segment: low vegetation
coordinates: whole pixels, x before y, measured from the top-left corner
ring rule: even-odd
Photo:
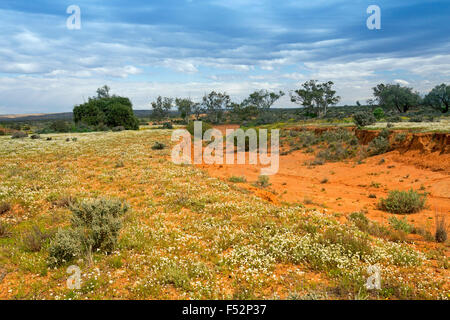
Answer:
[[[397,191],[399,190],[390,191],[388,197],[380,200],[379,205],[380,209],[390,213],[401,214],[409,214],[416,213],[424,209],[426,202],[426,194],[421,194],[411,189],[412,190],[406,191]]]

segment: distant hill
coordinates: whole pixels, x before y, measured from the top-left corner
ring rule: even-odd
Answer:
[[[64,120],[71,121],[73,118],[73,112],[66,112],[64,113],[41,114],[9,115],[0,115],[0,122],[13,122],[34,121],[41,121],[60,120]],[[139,118],[143,118],[151,116],[152,110],[134,110],[134,114]]]

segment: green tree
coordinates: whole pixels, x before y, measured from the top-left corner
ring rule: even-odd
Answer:
[[[136,130],[139,129],[139,123],[138,119],[134,116],[132,108],[126,105],[116,102],[110,106],[107,114],[106,115],[106,125],[109,127],[117,127],[122,126],[128,129]]]
[[[102,87],[97,89],[97,97],[100,98],[109,98],[110,96],[109,91],[110,93],[110,87],[109,87],[106,85],[105,85]]]
[[[243,104],[242,102],[243,107],[250,106],[254,106],[258,108],[258,110],[262,111],[266,111],[279,99],[283,96],[284,96],[284,92],[280,91],[277,93],[273,92],[269,92],[266,90],[259,90],[261,91],[256,91],[250,94],[248,98],[243,101]]]
[[[375,99],[379,106],[384,106],[388,108],[394,108],[400,113],[404,113],[408,111],[411,107],[419,105],[421,99],[419,94],[417,92],[413,92],[413,89],[408,87],[404,87],[398,84],[380,84],[373,88],[373,94]]]
[[[229,96],[225,93],[218,93],[213,91],[209,94],[204,96],[202,104],[209,117],[211,121],[218,124],[221,120],[225,111],[226,110],[230,109],[231,105],[231,100]]]
[[[314,113],[320,118],[326,115],[329,106],[337,104],[340,100],[340,96],[336,96],[336,91],[332,90],[333,82],[331,81],[319,84],[317,80],[311,80],[304,83],[301,88],[290,93],[291,101],[298,104],[308,108],[310,112]]]
[[[194,103],[191,109],[192,114],[194,114],[196,118],[197,122],[200,118],[200,115],[205,111],[204,108],[203,104],[199,103]]]
[[[187,98],[186,99],[182,99],[178,98],[175,101],[175,105],[176,105],[179,112],[180,112],[181,116],[185,121],[187,123],[189,123],[189,118],[192,112],[193,107],[195,104],[192,100]]]
[[[166,119],[169,113],[169,112],[173,106],[173,99],[159,96],[156,100],[156,101],[151,103],[153,111],[152,113],[152,117],[158,120]]]
[[[440,85],[439,85],[434,88],[425,96],[424,100],[424,104],[428,105],[442,112],[442,113],[446,113],[449,111],[450,101],[450,86],[444,83]]]
[[[90,97],[86,103],[75,106],[73,111],[74,123],[82,123],[93,126],[97,126],[103,124],[111,127],[118,126],[122,126],[129,130],[134,130],[138,129],[138,121],[133,112],[131,101],[127,98],[109,94],[109,87],[105,86],[97,90],[97,97]]]

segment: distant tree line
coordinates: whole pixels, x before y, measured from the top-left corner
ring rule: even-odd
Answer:
[[[264,120],[265,117],[273,117],[273,113],[268,112],[276,101],[286,94],[282,91],[276,92],[270,92],[266,90],[260,90],[252,93],[240,103],[232,102],[228,94],[214,91],[204,95],[201,102],[195,102],[188,98],[181,98],[173,99],[159,96],[152,104],[154,120],[168,119],[169,111],[176,107],[182,118],[187,124],[191,117],[198,120],[202,114],[204,120],[213,123],[221,123],[226,115],[229,121],[241,122],[256,118]],[[448,113],[450,101],[450,86],[446,84],[439,85],[432,89],[425,97],[421,97],[419,93],[410,88],[396,84],[380,84],[373,88],[373,99],[369,99],[366,106],[374,107],[374,117],[379,120],[384,116],[385,110],[402,114],[416,107],[432,108],[443,113]],[[311,80],[302,84],[299,89],[289,92],[290,101],[297,104],[304,109],[304,113],[313,118],[325,118],[330,106],[335,106],[341,99],[333,88],[334,83],[330,81],[322,83],[316,80]],[[357,107],[363,107],[358,100]]]
[[[189,98],[172,98],[159,96],[151,103],[152,109],[151,118],[160,122],[168,119],[173,109],[177,109],[183,123],[189,124],[190,119],[201,119],[214,124],[220,123],[224,121],[241,123],[257,119],[258,124],[270,123],[276,121],[277,114],[269,110],[285,93],[281,91],[273,92],[266,90],[259,90],[252,93],[239,103],[233,102],[227,93],[213,91],[204,95],[200,102],[195,102]],[[403,114],[416,107],[431,108],[442,113],[448,113],[450,102],[450,85],[444,84],[438,85],[423,97],[411,88],[397,84],[380,84],[373,88],[373,98],[368,100],[366,106],[362,106],[360,102],[355,103],[359,108],[372,107],[371,111],[375,119],[379,120],[384,117],[385,112]],[[138,129],[139,121],[133,112],[131,101],[127,98],[110,94],[110,89],[107,85],[97,89],[97,96],[90,97],[86,103],[75,106],[73,114],[75,124],[91,126],[103,126],[107,128],[121,127],[132,130]],[[331,106],[335,106],[341,99],[333,88],[334,83],[330,81],[321,83],[316,80],[311,80],[304,83],[297,89],[289,92],[290,101],[299,105],[302,109],[302,114],[312,118],[325,118]],[[56,132],[61,129],[54,127]]]

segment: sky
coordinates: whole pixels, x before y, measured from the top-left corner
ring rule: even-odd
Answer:
[[[310,79],[333,81],[342,105],[351,105],[371,99],[372,87],[379,83],[397,83],[411,87],[423,94],[442,82],[450,83],[450,0],[372,0],[368,1],[320,0],[163,0],[156,1],[83,0],[0,0],[0,114],[47,113],[72,111],[74,105],[82,103],[95,94],[97,88],[106,84],[111,87],[112,93],[129,97],[136,109],[150,109],[150,104],[157,96],[188,97],[199,102],[204,94],[214,90],[228,93],[234,102],[239,102],[252,92],[258,89],[292,91]],[[370,5],[377,5],[381,11],[381,29],[368,29],[366,21],[372,15],[366,11]],[[68,9],[73,4],[80,8],[81,29],[72,30],[67,27]],[[295,107],[287,95],[277,102],[276,107]]]

